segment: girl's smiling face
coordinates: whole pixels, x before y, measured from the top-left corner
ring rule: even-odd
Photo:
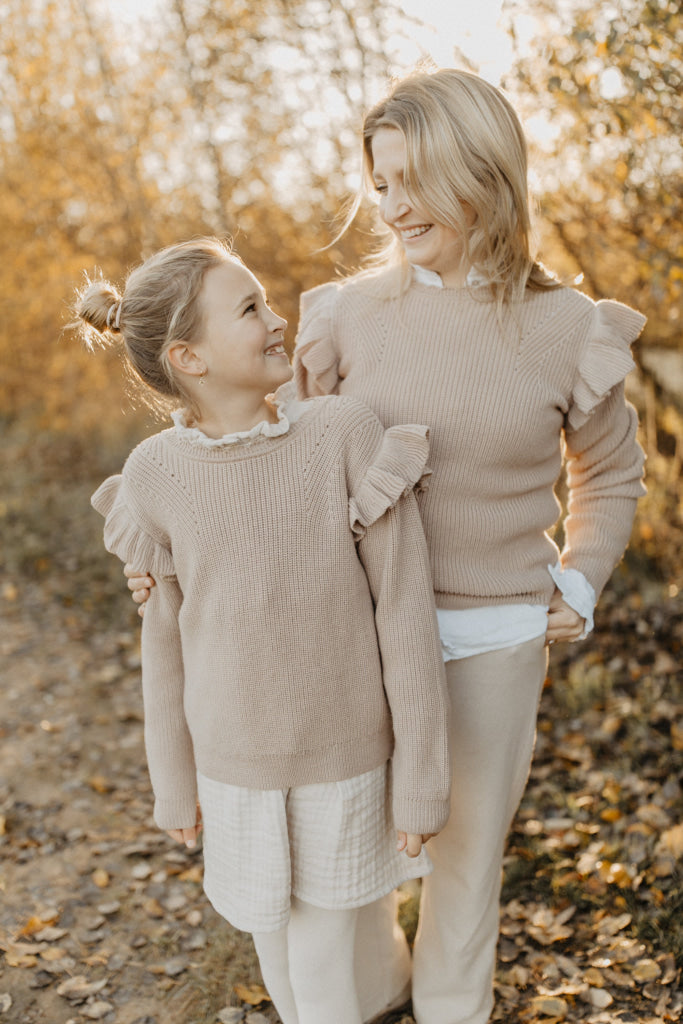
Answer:
[[[206,368],[206,381],[214,393],[222,392],[228,395],[246,391],[264,395],[274,390],[291,378],[292,370],[284,345],[285,320],[269,308],[263,287],[252,273],[238,261],[227,260],[206,272],[199,299],[203,323],[201,340],[195,347],[196,354],[203,360]]]
[[[371,143],[374,185],[379,195],[379,212],[382,219],[397,237],[409,262],[440,274],[445,286],[455,287],[464,284],[469,268],[463,264],[463,243],[461,233],[453,227],[439,223],[429,212],[419,207],[408,195],[405,184],[406,144],[402,131],[388,127],[381,127],[375,132]],[[466,204],[462,204],[468,222],[473,221],[473,211]]]

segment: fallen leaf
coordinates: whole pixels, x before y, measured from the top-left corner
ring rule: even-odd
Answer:
[[[91,982],[84,976],[77,975],[68,979],[60,984],[57,989],[58,994],[71,1001],[75,1001],[84,1000],[102,990],[107,985],[107,979]]]
[[[671,828],[663,832],[660,837],[658,847],[669,853],[676,859],[683,857],[683,823]]]
[[[80,1013],[89,1019],[96,1020],[101,1019],[114,1009],[113,1005],[105,1001],[97,1001],[93,1003],[81,1008]]]
[[[55,946],[47,948],[40,953],[41,959],[49,962],[63,959],[64,957],[68,955],[65,950],[59,947],[53,947]]]
[[[535,1012],[542,1014],[543,1016],[556,1018],[560,1020],[564,1019],[568,1011],[568,1004],[564,999],[557,997],[553,997],[537,996],[532,999],[531,1004]]]
[[[94,870],[91,877],[94,884],[99,888],[106,888],[110,882],[110,878],[109,873],[104,869],[98,868]]]
[[[58,915],[55,911],[54,915],[45,918],[38,916],[32,916],[21,929],[17,935],[27,937],[32,936],[41,931],[48,926],[54,924],[58,919]]]
[[[631,973],[635,981],[642,984],[652,981],[661,976],[661,968],[653,959],[642,959],[636,963]]]
[[[147,915],[153,918],[164,918],[165,912],[158,900],[151,898],[144,902],[143,907],[144,910]]]
[[[114,787],[111,782],[101,775],[92,776],[87,782],[94,791],[100,794],[106,794],[112,791]]]
[[[232,988],[240,1000],[250,1005],[256,1006],[263,1002],[270,1001],[270,997],[266,991],[261,985],[255,984],[247,986],[237,982]]]
[[[587,994],[588,1001],[597,1009],[605,1009],[614,1002],[613,998],[609,992],[603,988],[589,988]]]

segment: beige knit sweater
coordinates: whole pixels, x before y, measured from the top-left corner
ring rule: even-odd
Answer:
[[[348,778],[381,765],[393,753],[393,803],[395,827],[417,833],[436,831],[445,823],[448,810],[447,700],[425,541],[413,489],[424,476],[428,445],[425,427],[399,425],[385,432],[376,417],[352,398],[320,398],[284,434],[221,447],[200,447],[171,429],[147,439],[129,456],[121,475],[107,479],[93,496],[93,506],[106,517],[105,545],[123,560],[149,567],[157,582],[146,608],[142,636],[146,747],[155,797],[155,819],[162,828],[190,827],[195,821],[196,769],[212,780],[266,790]]]
[[[301,396],[336,392],[355,396],[373,409],[386,427],[399,422],[425,422],[430,428],[431,487],[419,500],[431,558],[437,607],[453,609],[508,603],[547,604],[555,587],[546,568],[558,560],[558,550],[547,534],[558,518],[559,506],[554,493],[565,442],[570,493],[561,564],[581,571],[599,594],[626,546],[641,485],[643,454],[636,440],[636,414],[624,398],[623,379],[633,365],[628,346],[643,329],[643,316],[612,300],[596,303],[570,288],[529,293],[514,319],[506,314],[504,332],[485,288],[440,289],[414,282],[399,299],[378,298],[370,280],[358,278],[343,283],[324,285],[305,294],[295,360],[296,381]]]

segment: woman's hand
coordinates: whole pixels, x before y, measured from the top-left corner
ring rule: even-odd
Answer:
[[[404,851],[408,857],[413,858],[418,856],[424,844],[437,833],[421,834],[413,834],[400,831],[397,831],[397,850],[400,852]]]
[[[127,584],[132,593],[132,597],[135,602],[140,605],[138,612],[141,618],[144,616],[145,607],[144,603],[149,599],[151,589],[155,584],[153,577],[143,571],[134,569],[128,562],[124,567],[124,574],[127,578],[128,582]]]
[[[167,834],[176,841],[183,844],[189,849],[195,849],[197,840],[202,827],[201,809],[198,803],[197,808],[197,817],[195,825],[190,828],[167,830]]]
[[[547,644],[557,641],[572,641],[580,638],[585,626],[585,619],[565,602],[560,590],[556,588],[549,605],[548,614],[548,625],[545,639]]]

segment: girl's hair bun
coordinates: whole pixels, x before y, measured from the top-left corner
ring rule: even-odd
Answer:
[[[122,300],[118,299],[112,303],[107,313],[106,321],[106,325],[109,330],[113,332],[120,332],[120,321],[122,305]]]
[[[105,280],[88,281],[77,297],[75,305],[75,312],[83,327],[83,335],[89,347],[107,342],[104,336],[120,332],[120,324],[122,297],[114,286]]]

